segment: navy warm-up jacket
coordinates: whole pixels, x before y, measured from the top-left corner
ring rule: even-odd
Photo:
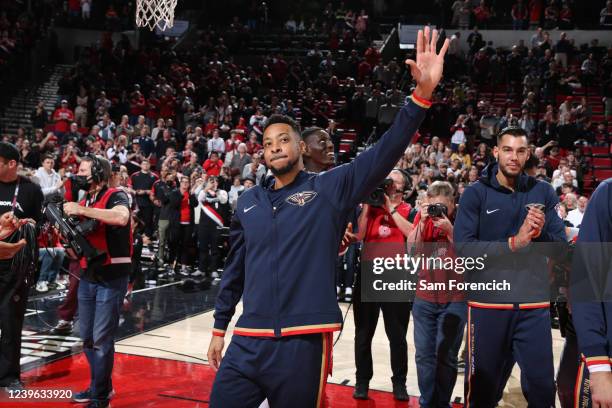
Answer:
[[[596,365],[608,370],[612,359],[612,178],[601,183],[594,192],[589,202],[582,221],[573,259],[572,269],[570,273],[570,291],[569,295],[573,320],[576,330],[580,352],[585,356],[587,365],[591,368]]]
[[[339,330],[343,318],[336,299],[335,278],[335,265],[340,242],[345,228],[346,213],[351,210],[382,182],[403,154],[425,116],[426,107],[411,99],[398,113],[392,126],[375,145],[358,156],[352,162],[318,174],[302,171],[291,184],[283,188],[281,204],[273,209],[270,198],[272,186],[256,186],[240,195],[230,229],[231,248],[228,255],[215,306],[213,335],[223,336],[234,313],[236,304],[243,298],[243,313],[236,323],[234,334],[256,336],[282,336]]]
[[[564,225],[556,210],[559,200],[551,185],[524,174],[520,174],[515,192],[500,185],[496,177],[498,170],[498,163],[493,163],[484,169],[481,178],[475,183],[467,187],[461,197],[454,227],[454,239],[457,255],[464,257],[485,257],[484,269],[466,272],[465,280],[470,283],[509,282],[511,290],[505,291],[472,290],[467,293],[467,299],[476,307],[480,303],[487,303],[481,307],[492,307],[509,308],[511,304],[522,308],[549,307],[550,301],[549,277],[546,257],[557,258],[561,257],[566,249]],[[508,244],[508,238],[517,234],[527,215],[525,204],[538,203],[545,205],[545,223],[539,237],[532,240],[532,244],[513,254]]]

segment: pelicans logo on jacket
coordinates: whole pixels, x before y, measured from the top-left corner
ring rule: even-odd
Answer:
[[[317,196],[317,192],[313,191],[303,191],[294,194],[286,198],[286,202],[290,203],[290,204],[299,206],[301,207],[311,201]]]

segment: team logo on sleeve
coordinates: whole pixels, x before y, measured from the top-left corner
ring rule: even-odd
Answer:
[[[290,204],[299,206],[303,206],[314,199],[317,195],[317,192],[313,191],[303,191],[291,195],[291,196],[287,197],[286,201]]]

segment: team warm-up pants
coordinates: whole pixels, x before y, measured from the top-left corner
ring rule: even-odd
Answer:
[[[553,363],[551,323],[549,307],[530,309],[519,309],[518,305],[511,309],[495,309],[478,307],[468,304],[468,360],[466,364],[465,399],[465,408],[496,408],[515,361],[521,369],[521,387],[529,408],[545,408],[554,406],[555,400],[554,370]]]
[[[210,408],[257,408],[266,397],[270,406],[276,408],[312,408],[324,406],[324,393],[327,376],[331,370],[332,333],[316,333],[275,338],[234,335],[216,375],[210,397]]]
[[[584,356],[580,355],[575,329],[570,318],[565,327],[565,344],[561,356],[557,374],[557,382],[558,394],[561,408],[591,408],[592,404],[589,382],[589,373]]]

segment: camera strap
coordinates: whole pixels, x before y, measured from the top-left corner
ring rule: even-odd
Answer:
[[[17,199],[19,191],[20,183],[20,177],[18,177],[17,180],[14,194],[11,206],[12,206],[12,212],[14,213],[17,206]]]
[[[88,193],[86,199],[85,203],[85,207],[89,207],[94,205],[98,200],[102,191],[98,191],[100,192],[97,192],[92,195]]]

